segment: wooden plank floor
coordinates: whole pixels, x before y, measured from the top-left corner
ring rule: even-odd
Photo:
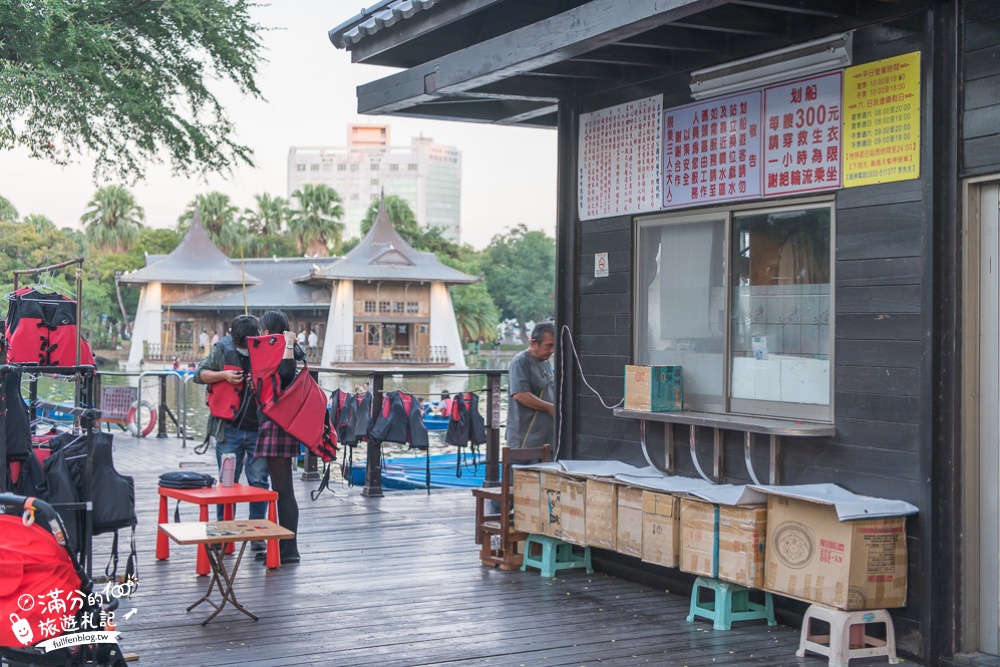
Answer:
[[[214,454],[199,456],[175,439],[138,441],[116,434],[116,469],[136,478],[140,587],[131,600],[123,600],[117,617],[123,650],[139,654],[142,666],[245,665],[250,666],[309,665],[408,667],[420,665],[556,666],[561,665],[672,665],[694,667],[709,665],[826,666],[826,660],[818,656],[795,658],[799,632],[790,628],[743,623],[729,632],[715,632],[708,621],[686,622],[689,599],[605,575],[571,571],[549,581],[532,572],[505,572],[480,566],[472,534],[474,508],[469,492],[389,492],[381,499],[362,497],[359,490],[336,487],[312,503],[308,495],[317,483],[298,482],[301,563],[269,571],[253,559],[249,548],[237,576],[236,595],[260,619],[257,623],[228,607],[205,628],[200,624],[210,611],[203,604],[188,614],[184,609],[202,595],[210,577],[195,576],[195,548],[172,545],[170,561],[154,560],[158,498],[155,484],[159,473],[184,467],[214,473]],[[103,571],[110,541],[103,535],[95,541],[95,571]],[[181,504],[182,520],[197,520],[197,508]],[[887,664],[884,660],[852,660],[852,667]],[[122,615],[133,607],[137,612],[126,621]],[[236,518],[245,518],[246,508],[240,507]]]

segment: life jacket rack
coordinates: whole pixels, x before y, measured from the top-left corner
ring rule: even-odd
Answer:
[[[13,271],[14,291],[18,293],[20,278],[50,273],[73,266],[76,286],[75,303],[76,318],[75,365],[46,366],[26,363],[7,363],[6,346],[0,344],[0,386],[10,373],[29,378],[29,392],[28,405],[33,416],[40,410],[56,410],[73,416],[73,428],[86,438],[87,461],[84,469],[83,484],[84,494],[76,503],[50,503],[57,512],[77,512],[82,521],[81,539],[77,549],[79,560],[90,578],[93,572],[93,518],[92,514],[93,480],[94,428],[99,422],[101,415],[94,402],[94,389],[96,378],[96,366],[88,364],[81,365],[82,339],[79,326],[82,310],[83,257],[40,268]],[[73,407],[38,399],[38,376],[50,374],[74,379]],[[8,459],[7,415],[12,406],[7,403],[11,400],[22,400],[19,391],[16,397],[7,396],[7,392],[0,392],[0,463],[4,464],[0,478],[0,493],[8,492],[11,478],[11,463]]]

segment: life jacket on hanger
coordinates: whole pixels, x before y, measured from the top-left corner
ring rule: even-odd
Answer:
[[[479,396],[471,392],[464,392],[453,397],[449,417],[449,421],[444,441],[448,444],[463,447],[469,444],[476,445],[484,444],[487,440],[485,424],[482,416],[479,411]]]
[[[401,391],[393,391],[384,393],[381,412],[372,428],[371,436],[380,441],[404,444],[408,442],[411,448],[426,450],[429,445],[428,433],[423,421],[423,412],[418,399],[412,395]]]
[[[348,442],[348,436],[347,434],[349,423],[350,402],[355,399],[353,395],[338,388],[331,393],[330,412],[330,419],[333,426],[337,433],[338,441],[349,446],[353,446],[356,442]]]
[[[8,295],[9,306],[4,329],[8,363],[28,363],[49,366],[76,367],[76,348],[78,336],[76,317],[77,302],[57,293],[47,293],[29,287],[19,289]],[[88,342],[80,335],[80,365],[95,365],[95,358]]]
[[[354,395],[348,404],[347,427],[347,444],[354,446],[361,441],[367,442],[370,438],[372,425],[371,410],[372,394],[368,391]]]
[[[326,395],[315,380],[308,372],[308,367],[302,369],[286,387],[282,387],[278,371],[285,350],[284,337],[279,333],[247,338],[250,358],[251,376],[263,413],[282,429],[302,443],[324,462],[336,461],[337,449],[337,435],[331,424]]]
[[[238,414],[242,403],[245,386],[245,382],[233,385],[225,381],[220,381],[206,385],[206,402],[210,412],[213,416],[228,421],[233,421]],[[224,362],[223,370],[243,371],[240,356],[229,334],[217,341],[216,346],[222,351]]]

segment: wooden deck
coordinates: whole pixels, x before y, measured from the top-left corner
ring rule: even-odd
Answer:
[[[188,614],[184,609],[202,594],[210,578],[195,576],[195,548],[172,545],[170,561],[154,560],[158,499],[155,482],[160,473],[180,467],[214,472],[214,454],[199,456],[173,439],[136,441],[117,434],[115,460],[118,471],[136,477],[140,587],[131,600],[123,600],[117,616],[123,650],[139,654],[142,666],[235,665],[257,666],[310,665],[401,667],[444,665],[674,665],[692,667],[708,665],[826,666],[826,660],[818,656],[795,658],[799,632],[787,627],[768,628],[761,623],[740,624],[730,632],[716,632],[707,621],[686,622],[689,599],[609,576],[572,571],[546,581],[536,572],[505,572],[480,566],[472,534],[474,509],[469,492],[389,492],[381,499],[364,498],[357,489],[335,488],[313,503],[308,496],[316,482],[299,482],[301,563],[268,572],[248,551],[237,576],[236,596],[261,619],[257,623],[228,607],[205,628],[200,624],[210,611],[203,604]],[[104,535],[95,541],[95,571],[102,571],[110,542]],[[197,520],[197,508],[181,504],[182,520]],[[887,664],[884,660],[852,660],[852,667]],[[131,608],[138,610],[127,621],[122,616]],[[246,508],[240,507],[236,518],[245,518]]]

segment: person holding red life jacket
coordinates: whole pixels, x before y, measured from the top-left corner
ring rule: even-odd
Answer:
[[[257,404],[245,381],[250,375],[249,355],[246,348],[248,337],[260,334],[258,318],[248,315],[238,315],[232,322],[229,334],[220,339],[208,356],[198,365],[193,378],[194,382],[207,385],[210,414],[207,428],[209,436],[215,437],[217,461],[221,468],[223,454],[232,453],[236,455],[235,481],[239,482],[242,469],[246,468],[248,485],[269,489],[267,461],[255,457],[259,425]],[[266,502],[249,503],[249,520],[266,518]],[[254,551],[262,551],[267,547],[263,540],[250,544]],[[217,520],[223,520],[223,507],[217,506]]]
[[[297,533],[299,513],[293,482],[293,466],[300,452],[300,442],[260,411],[260,424],[255,457],[266,461],[273,489],[278,493],[277,506],[278,522],[280,526]],[[282,389],[286,388],[296,376],[296,360],[304,358],[304,353],[296,344],[296,334],[289,330],[288,318],[282,311],[269,311],[260,317],[262,335],[280,332],[284,335],[285,347],[278,373]],[[299,562],[300,556],[297,547],[297,538],[280,541],[281,565]]]

